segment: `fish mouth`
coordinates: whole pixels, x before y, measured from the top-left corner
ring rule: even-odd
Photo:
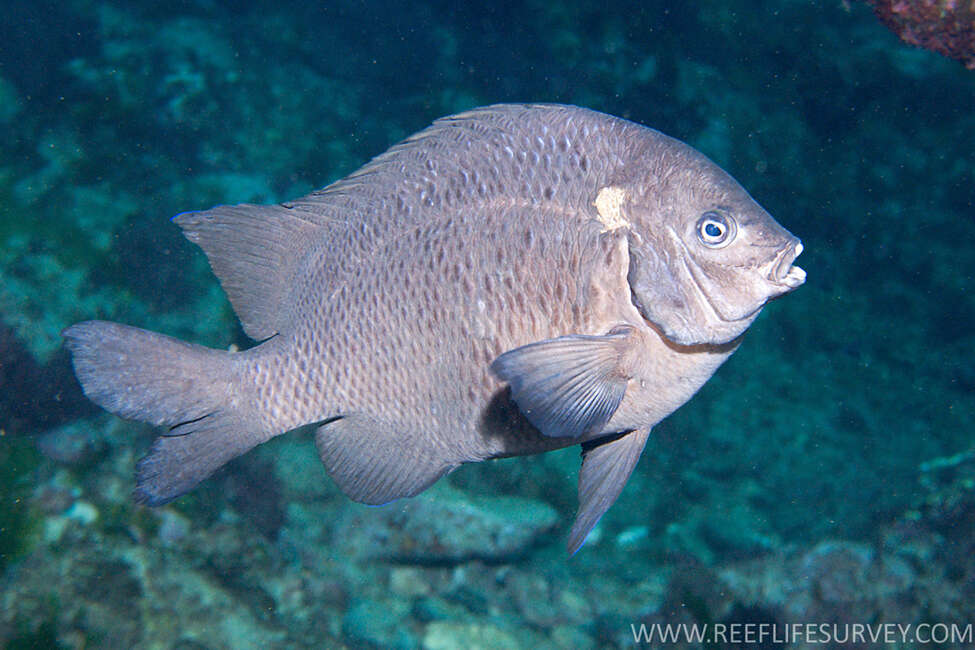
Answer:
[[[806,273],[802,268],[793,265],[794,260],[803,252],[803,246],[799,240],[795,240],[793,244],[782,249],[773,261],[767,278],[770,283],[782,288],[784,292],[793,290],[802,285],[806,279]]]

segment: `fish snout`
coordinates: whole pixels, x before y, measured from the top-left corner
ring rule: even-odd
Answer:
[[[772,284],[783,286],[786,291],[791,291],[804,283],[806,278],[806,272],[801,268],[792,264],[803,251],[802,242],[795,238],[794,239],[780,251],[773,262],[768,279]]]

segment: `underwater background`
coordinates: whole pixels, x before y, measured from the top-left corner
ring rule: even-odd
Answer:
[[[0,21],[0,641],[0,647],[127,648],[614,648],[634,645],[633,625],[696,623],[881,623],[954,625],[969,634],[939,647],[971,647],[975,608],[975,244],[975,70],[897,39],[866,3],[834,1],[574,2],[162,2],[6,1]],[[239,459],[189,494],[158,510],[132,503],[133,469],[155,435],[153,428],[110,416],[85,401],[72,375],[59,331],[80,319],[108,318],[219,348],[250,346],[204,257],[169,220],[174,214],[221,204],[293,199],[337,179],[440,116],[485,104],[514,101],[571,103],[625,117],[689,142],[731,173],[779,222],[803,240],[806,285],[766,308],[738,351],[688,404],[657,427],[629,484],[578,555],[565,557],[564,540],[575,511],[578,449],[462,467],[421,497],[375,508],[352,503],[325,476],[309,430],[282,436]]]

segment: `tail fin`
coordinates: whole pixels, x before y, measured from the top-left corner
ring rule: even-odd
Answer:
[[[122,417],[170,427],[169,431],[157,439],[148,453],[138,464],[135,500],[153,506],[162,505],[187,492],[225,463],[271,437],[255,428],[255,418],[248,418],[235,407],[233,376],[234,363],[230,353],[183,342],[161,334],[105,321],[86,321],[67,328],[63,333],[73,357],[75,373],[86,395],[99,406]]]

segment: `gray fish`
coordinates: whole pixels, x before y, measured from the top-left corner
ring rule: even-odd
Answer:
[[[86,321],[64,330],[78,379],[89,399],[117,415],[168,427],[137,466],[136,501],[157,507],[184,494],[226,462],[271,438],[305,424],[317,423],[316,446],[331,477],[352,500],[376,505],[419,493],[461,464],[582,445],[578,510],[567,546],[573,554],[619,494],[637,462],[653,426],[689,399],[738,346],[741,336],[769,300],[802,285],[806,274],[792,263],[803,248],[728,175],[697,151],[656,131],[598,112],[562,105],[495,105],[444,118],[387,151],[353,174],[304,198],[274,206],[239,205],[181,214],[174,219],[189,239],[202,247],[249,336],[262,343],[241,353],[214,350],[118,323]]]

